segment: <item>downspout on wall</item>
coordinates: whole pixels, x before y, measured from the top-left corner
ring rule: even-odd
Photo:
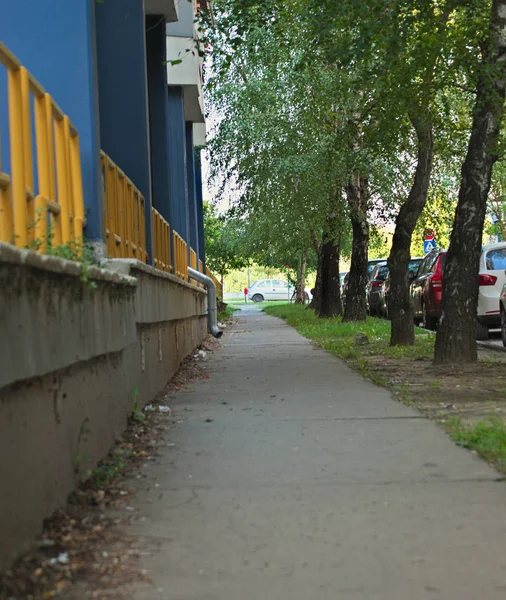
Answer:
[[[211,278],[189,267],[188,268],[188,275],[206,286],[208,294],[208,329],[215,338],[220,338],[224,333],[217,327],[217,297],[215,284]]]

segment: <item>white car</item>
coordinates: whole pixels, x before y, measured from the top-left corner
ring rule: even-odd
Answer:
[[[489,328],[499,328],[501,324],[500,305],[499,300],[503,287],[506,283],[506,242],[497,243],[483,246],[480,258],[479,277],[479,287],[477,321],[477,339],[481,340],[488,339],[489,333]]]
[[[254,302],[261,302],[265,300],[291,300],[296,289],[286,281],[277,279],[263,279],[254,281],[249,289],[248,298]],[[306,289],[306,300],[310,299],[311,295],[310,291]]]

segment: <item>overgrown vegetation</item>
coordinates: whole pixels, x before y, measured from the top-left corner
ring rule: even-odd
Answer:
[[[217,316],[219,321],[224,322],[229,322],[233,316],[236,311],[240,310],[240,309],[233,305],[229,304],[227,304],[224,313],[223,311],[219,311]]]

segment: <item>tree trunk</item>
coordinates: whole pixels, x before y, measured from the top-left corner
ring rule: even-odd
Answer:
[[[391,321],[391,335],[390,344],[408,346],[414,344],[414,315],[409,291],[408,268],[412,235],[418,219],[426,203],[433,163],[433,136],[431,120],[421,112],[410,115],[411,121],[417,135],[418,143],[418,154],[414,180],[407,199],[401,207],[396,220],[396,225],[390,254],[388,260],[390,279],[389,317]]]
[[[343,321],[349,321],[366,320],[367,316],[366,307],[366,292],[368,257],[369,228],[367,220],[367,190],[368,184],[367,179],[358,175],[354,175],[350,179],[347,188],[347,196],[353,235],[350,273]]]
[[[297,272],[296,294],[295,303],[298,304],[305,304],[306,298],[305,285],[306,275],[307,255],[306,248],[302,252],[299,262],[299,266]]]
[[[472,129],[466,158],[462,168],[458,203],[444,272],[441,314],[435,343],[435,363],[452,363],[473,362],[477,360],[477,349],[475,337],[478,294],[478,278],[483,229],[493,166],[497,158],[497,146],[499,139],[504,108],[506,68],[506,0],[493,0],[492,5],[489,40],[484,49],[477,95],[473,113]]]
[[[337,235],[338,221],[337,217],[330,217],[325,228],[321,249],[321,290],[320,303],[316,313],[319,318],[330,318],[338,316],[342,314],[342,306],[340,292],[339,265],[340,251],[340,241]]]
[[[322,289],[322,270],[323,264],[322,245],[320,244],[318,248],[318,255],[317,270],[316,277],[315,286],[312,291],[313,296],[311,301],[308,305],[306,309],[314,309],[317,315],[320,310],[321,303]]]

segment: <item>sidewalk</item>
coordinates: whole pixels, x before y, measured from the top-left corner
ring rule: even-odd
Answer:
[[[159,488],[160,496],[148,505],[152,492],[141,492],[137,498],[147,518],[134,524],[130,533],[151,544],[151,550],[142,563],[155,585],[140,584],[130,598],[134,600],[339,600],[504,599],[506,595],[506,489],[497,472],[466,450],[457,447],[434,423],[425,420],[414,410],[392,400],[388,392],[368,382],[332,356],[316,348],[281,321],[265,315],[249,304],[224,339],[223,348],[210,359],[209,378],[195,383],[192,391],[178,393],[173,401],[174,414],[184,422],[169,432],[164,459],[146,469],[148,486]]]

